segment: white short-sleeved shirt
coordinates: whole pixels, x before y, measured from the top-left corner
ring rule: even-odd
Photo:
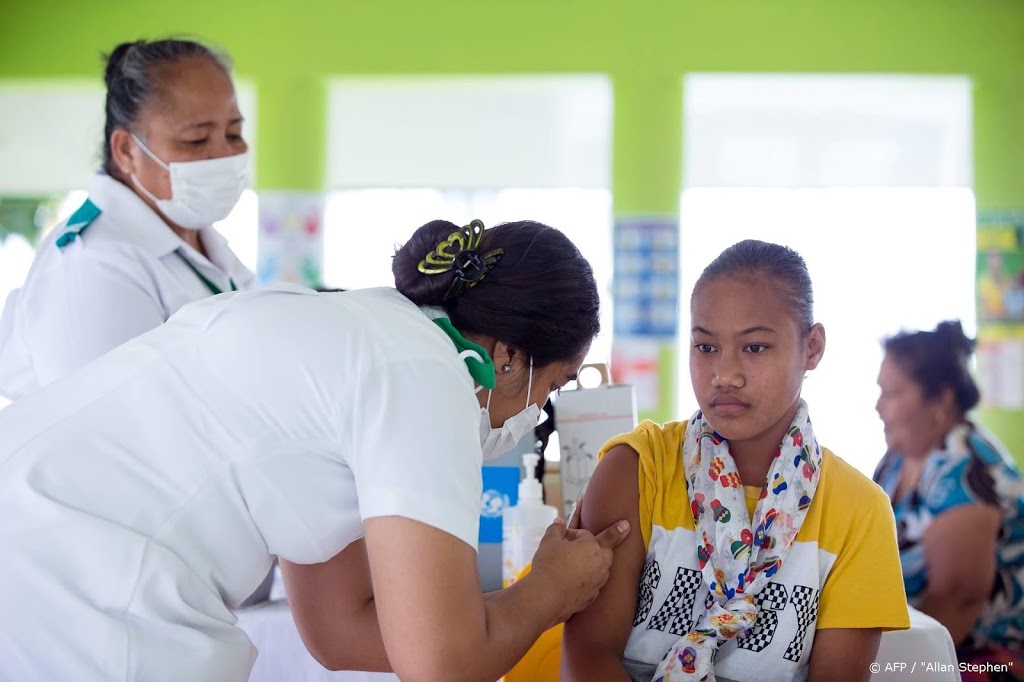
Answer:
[[[230,250],[225,239],[212,227],[202,228],[199,233],[209,259],[181,240],[136,193],[101,171],[90,181],[89,200],[95,209],[84,212],[90,220],[77,232],[72,219],[54,229],[41,242],[23,287],[10,293],[0,320],[0,395],[17,400],[134,337],[161,324],[183,305],[212,295],[192,267],[220,291],[252,289],[255,277]],[[57,244],[70,227],[73,234]]]
[[[0,678],[7,680],[246,680],[256,652],[230,611],[252,592],[266,575],[274,555],[298,563],[323,562],[363,535],[363,519],[394,514],[437,527],[476,548],[482,484],[477,402],[473,382],[452,341],[422,311],[391,288],[322,294],[291,285],[224,295],[187,305],[166,323],[0,412],[0,547],[4,547],[0,599]]]

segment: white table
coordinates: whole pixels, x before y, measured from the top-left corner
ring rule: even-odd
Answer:
[[[294,623],[286,600],[268,602],[237,612],[240,625],[260,652],[250,677],[250,682],[393,682],[399,679],[394,674],[347,671],[333,672],[325,669],[306,651]],[[880,669],[872,677],[872,682],[960,682],[954,645],[946,628],[926,614],[910,608],[910,630],[883,633],[876,661]],[[950,669],[933,673],[925,670],[925,664]]]
[[[296,629],[286,600],[264,602],[256,606],[237,611],[238,623],[259,651],[249,682],[394,682],[399,679],[394,674],[351,671],[327,671],[308,653]]]
[[[960,682],[960,676],[954,643],[945,627],[933,618],[915,609],[910,607],[910,630],[889,632],[883,634],[875,661],[880,671],[872,675],[872,682]]]

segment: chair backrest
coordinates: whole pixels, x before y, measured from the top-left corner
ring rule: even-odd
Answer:
[[[563,624],[558,624],[544,632],[516,665],[502,677],[502,682],[559,682],[562,635],[563,635]],[[517,580],[522,579],[530,570],[532,564],[527,564],[517,576]]]
[[[518,663],[502,678],[503,682],[559,682],[559,677],[563,626],[560,624],[544,632]]]

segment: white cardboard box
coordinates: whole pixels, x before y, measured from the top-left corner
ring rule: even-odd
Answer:
[[[561,451],[560,474],[562,497],[562,512],[568,522],[568,515],[573,504],[586,486],[596,466],[598,452],[605,442],[617,435],[633,431],[637,422],[637,409],[635,389],[630,385],[613,385],[603,384],[594,388],[580,389],[561,393],[555,403],[555,421]]]

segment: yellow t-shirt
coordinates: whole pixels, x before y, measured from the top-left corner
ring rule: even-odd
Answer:
[[[896,540],[895,522],[888,498],[877,485],[824,447],[820,478],[810,509],[783,566],[758,596],[759,616],[752,631],[723,645],[716,656],[715,671],[720,678],[748,679],[752,670],[757,670],[757,680],[789,680],[806,676],[815,629],[836,628],[908,629],[909,619]],[[680,637],[690,631],[706,608],[710,596],[697,562],[695,533],[681,451],[687,422],[671,422],[661,426],[646,420],[630,433],[616,437],[603,446],[600,456],[619,443],[629,445],[639,453],[640,528],[647,554],[639,588],[637,610],[624,657],[638,663],[657,664]],[[760,494],[760,486],[744,486],[748,510],[752,516]]]

